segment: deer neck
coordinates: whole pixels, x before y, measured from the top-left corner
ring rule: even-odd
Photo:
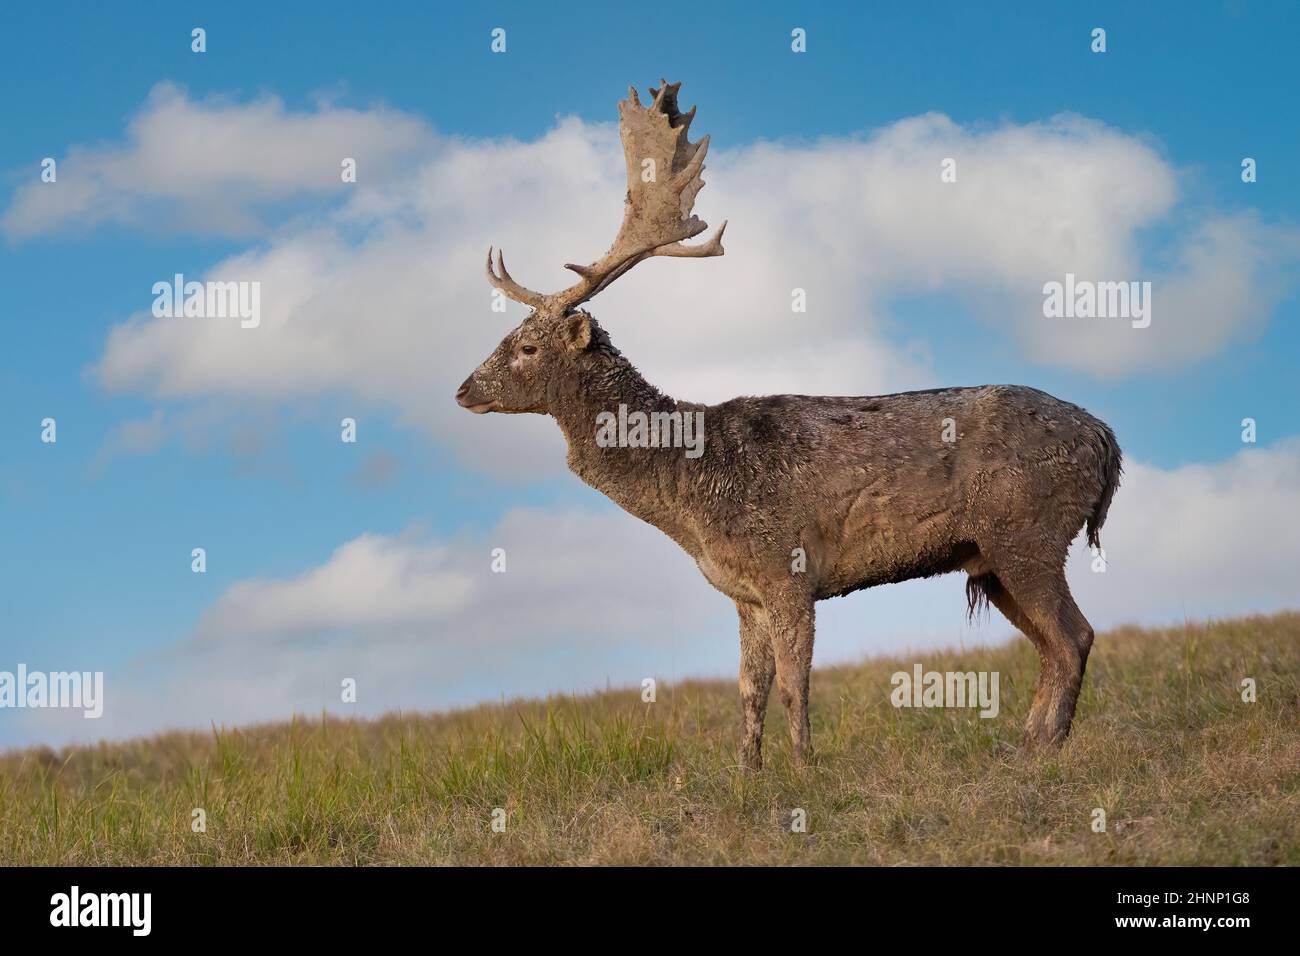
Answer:
[[[668,526],[675,515],[677,490],[684,486],[677,478],[686,457],[681,447],[645,447],[636,442],[636,414],[669,413],[690,414],[678,402],[647,382],[631,364],[620,356],[582,372],[573,390],[564,395],[552,412],[567,439],[569,467],[576,475],[631,513],[677,537],[674,529]],[[632,443],[610,445],[609,438],[630,439]]]

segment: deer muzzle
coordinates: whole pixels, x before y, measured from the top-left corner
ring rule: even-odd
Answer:
[[[454,396],[459,405],[477,414],[483,414],[493,410],[496,404],[495,399],[485,400],[475,394],[473,376],[469,376],[459,388]]]

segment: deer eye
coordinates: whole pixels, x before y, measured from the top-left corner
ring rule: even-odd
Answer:
[[[537,350],[536,346],[530,345],[523,345],[521,348],[521,352],[525,355],[531,355],[536,354]]]

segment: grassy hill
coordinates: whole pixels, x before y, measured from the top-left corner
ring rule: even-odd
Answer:
[[[12,753],[0,758],[0,862],[16,864],[668,864],[1300,864],[1300,614],[1289,613],[1166,630],[1121,629],[1097,637],[1073,735],[1060,753],[1025,758],[1015,748],[1038,668],[1030,643],[817,670],[814,675],[813,726],[818,765],[800,774],[790,766],[784,711],[775,694],[768,718],[765,771],[749,776],[735,769],[740,700],[733,682],[692,682],[660,687],[656,704],[631,691],[497,705],[442,715],[395,715],[373,721],[311,720],[213,733],[176,733],[120,744]],[[919,661],[932,670],[1000,672],[1002,713],[986,721],[970,710],[893,708],[890,675]],[[1255,678],[1258,702],[1242,702],[1240,681]],[[206,833],[191,832],[193,808],[206,811]],[[505,809],[506,832],[492,832],[493,808]],[[1094,807],[1106,811],[1106,832],[1093,832]],[[807,832],[790,832],[795,809],[804,812]]]

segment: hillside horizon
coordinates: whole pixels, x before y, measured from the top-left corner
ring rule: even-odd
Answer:
[[[740,716],[733,682],[694,680],[658,686],[653,704],[633,688],[484,705],[437,714],[393,714],[377,719],[311,719],[64,748],[33,748],[0,756],[0,856],[13,863],[43,865],[712,863],[1286,865],[1300,864],[1300,612],[1158,629],[1121,628],[1098,635],[1073,734],[1061,750],[1028,755],[1019,749],[1020,730],[1038,667],[1029,641],[823,668],[814,682],[815,765],[801,772],[792,765],[780,702],[769,708],[765,770],[749,774],[736,767],[735,730]],[[998,716],[985,720],[971,707],[895,707],[891,675],[919,665],[926,671],[998,673]]]

